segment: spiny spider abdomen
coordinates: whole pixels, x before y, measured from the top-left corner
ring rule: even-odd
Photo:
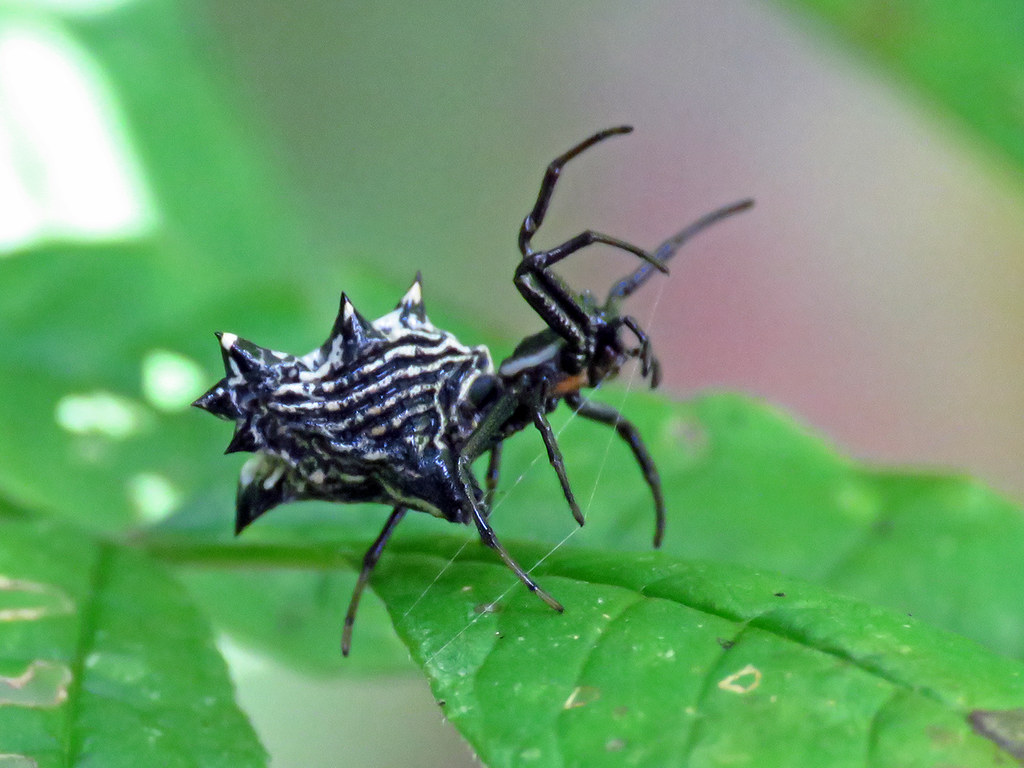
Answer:
[[[371,323],[363,318],[344,294],[333,330],[325,343],[301,358],[266,349],[228,333],[218,334],[227,375],[194,404],[237,425],[226,452],[251,451],[258,455],[244,465],[238,491],[236,533],[277,504],[302,499],[400,504],[458,522],[467,522],[451,447],[476,426],[476,414],[463,415],[455,405],[465,401],[473,382],[494,372],[488,349],[465,347],[450,333],[435,328],[423,310],[420,275],[394,310]]]
[[[538,430],[573,516],[581,526],[585,520],[571,489],[561,453],[547,415],[563,401],[579,416],[614,428],[632,452],[652,496],[655,510],[655,547],[662,543],[666,514],[658,471],[636,428],[613,407],[586,399],[580,392],[614,377],[629,358],[638,360],[640,374],[656,387],[660,370],[649,339],[635,318],[619,313],[619,305],[648,281],[689,239],[711,225],[753,205],[746,199],[705,215],[651,251],[589,229],[548,250],[535,250],[531,242],[544,220],[558,179],[565,164],[593,145],[633,129],[623,125],[595,133],[549,163],[535,204],[520,226],[518,243],[521,257],[512,282],[548,327],[522,341],[495,371],[487,348],[463,346],[452,334],[432,326],[423,310],[420,275],[394,310],[370,324],[343,294],[339,316],[326,343],[304,356],[296,357],[261,348],[232,334],[218,334],[227,375],[194,404],[237,425],[227,451],[251,451],[257,455],[243,467],[237,498],[236,532],[279,503],[301,499],[392,504],[393,509],[376,541],[366,551],[345,620],[341,651],[347,655],[359,600],[386,543],[408,509],[420,510],[453,522],[476,525],[482,543],[493,549],[526,586],[559,612],[563,607],[535,583],[499,541],[488,519],[498,479],[503,440],[532,425]],[[632,254],[644,262],[612,286],[603,304],[565,284],[550,268],[562,260],[597,243]],[[474,460],[489,452],[485,493],[470,468]]]

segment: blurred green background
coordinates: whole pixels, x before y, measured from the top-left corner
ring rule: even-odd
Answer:
[[[550,158],[598,128],[632,122],[637,132],[594,150],[568,170],[539,242],[554,243],[590,226],[651,247],[710,208],[751,195],[757,209],[704,235],[630,309],[648,326],[664,365],[669,396],[710,387],[749,391],[788,408],[854,455],[888,463],[961,467],[1022,499],[1022,328],[1024,273],[1020,172],[995,149],[973,141],[964,120],[831,40],[817,23],[785,7],[754,2],[391,3],[131,0],[5,1],[0,4],[0,366],[0,494],[16,504],[53,511],[106,530],[161,517],[175,510],[222,505],[227,529],[237,460],[219,457],[225,428],[184,406],[220,374],[212,330],[230,330],[277,349],[303,352],[322,341],[343,288],[368,317],[387,311],[420,268],[431,318],[472,343],[490,342],[499,357],[539,324],[511,286],[516,230]],[[354,765],[472,765],[456,734],[442,725],[422,679],[307,681],[226,640],[242,700],[279,766]],[[632,265],[617,253],[593,253],[565,266],[573,284],[601,289]],[[901,35],[908,18],[884,17],[861,35]],[[383,720],[401,739],[380,736]]]

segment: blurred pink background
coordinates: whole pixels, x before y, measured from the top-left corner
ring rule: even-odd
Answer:
[[[540,3],[497,8],[467,2],[434,8],[310,4],[300,16],[266,0],[244,4],[218,0],[210,17],[246,90],[242,106],[265,125],[304,205],[317,220],[327,251],[341,254],[325,283],[343,280],[346,252],[374,252],[398,281],[424,270],[428,301],[445,302],[512,339],[539,324],[511,287],[515,227],[530,204],[546,161],[597,128],[629,121],[638,130],[589,152],[567,171],[541,243],[589,226],[651,246],[703,212],[746,195],[757,198],[756,210],[710,231],[678,257],[671,279],[649,287],[629,309],[648,321],[666,370],[665,390],[682,396],[710,386],[751,392],[784,406],[854,456],[885,463],[964,469],[1024,499],[1023,352],[1024,225],[1020,177],[941,112],[836,44],[813,25],[770,4],[751,2]],[[599,290],[632,265],[620,254],[580,257],[565,270],[574,283]],[[460,280],[431,271],[432,253],[453,254],[460,262]]]

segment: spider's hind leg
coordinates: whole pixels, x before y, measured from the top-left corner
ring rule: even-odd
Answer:
[[[402,506],[396,506],[393,510],[380,534],[364,555],[362,565],[345,618],[341,647],[343,656],[348,656],[351,645],[352,630],[361,596],[378,561],[383,549],[394,530],[406,513],[407,509]]]

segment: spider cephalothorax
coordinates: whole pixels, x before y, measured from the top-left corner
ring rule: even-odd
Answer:
[[[563,165],[593,144],[631,129],[625,126],[599,132],[549,163],[536,203],[519,230],[521,258],[513,284],[549,327],[525,339],[495,372],[487,348],[463,346],[452,334],[432,326],[424,313],[420,275],[394,310],[370,324],[343,294],[336,325],[325,343],[301,358],[261,348],[232,334],[218,334],[227,375],[194,404],[237,425],[227,452],[250,451],[257,455],[244,465],[238,491],[236,532],[279,503],[301,499],[392,504],[394,508],[381,533],[366,553],[345,621],[342,650],[347,655],[358,601],[386,542],[408,509],[423,511],[453,522],[476,525],[482,542],[493,549],[526,586],[559,612],[563,607],[536,584],[499,542],[488,520],[493,493],[498,483],[502,441],[532,424],[539,430],[573,516],[583,524],[547,414],[563,400],[580,416],[614,427],[631,448],[653,496],[656,514],[654,546],[661,545],[666,512],[657,471],[635,427],[610,406],[585,399],[579,392],[613,377],[628,359],[639,359],[641,374],[657,386],[660,370],[647,336],[633,317],[619,314],[618,305],[647,281],[654,269],[666,272],[665,262],[693,235],[718,220],[751,206],[749,199],[717,210],[688,226],[651,253],[616,238],[588,230],[547,251],[533,250],[532,238],[541,225]],[[572,290],[549,268],[569,255],[598,242],[634,254],[645,262],[613,286],[604,304]],[[490,452],[484,493],[470,468],[475,459]]]

